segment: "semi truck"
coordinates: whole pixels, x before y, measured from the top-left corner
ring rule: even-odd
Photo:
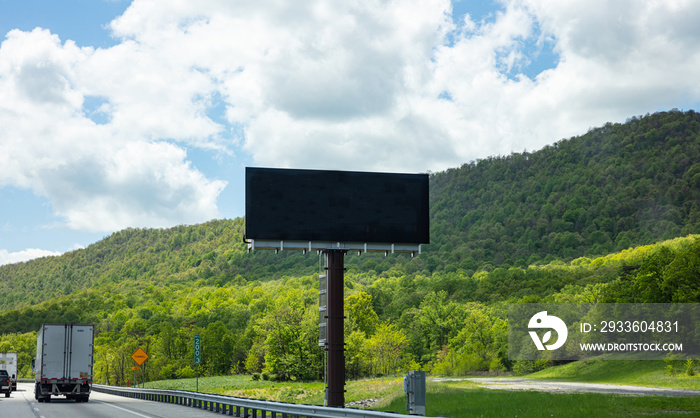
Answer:
[[[11,380],[12,392],[17,390],[18,356],[17,352],[10,352],[8,353],[0,353],[0,370],[6,370]]]
[[[52,396],[64,396],[77,402],[88,402],[92,384],[93,360],[94,326],[79,324],[44,324],[38,332],[36,357],[34,366],[35,374],[35,399],[40,402],[50,402]]]

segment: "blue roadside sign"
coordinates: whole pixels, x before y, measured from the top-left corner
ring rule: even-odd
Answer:
[[[194,335],[194,364],[197,365],[201,364],[201,339],[199,334]]]

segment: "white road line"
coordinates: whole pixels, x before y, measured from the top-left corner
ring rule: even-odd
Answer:
[[[130,413],[143,418],[152,418],[152,417],[148,415],[144,415],[127,409],[102,401],[96,401],[99,403],[110,406],[117,409]]]

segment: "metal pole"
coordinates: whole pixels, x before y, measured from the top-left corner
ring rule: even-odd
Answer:
[[[345,371],[344,342],[344,260],[345,250],[326,250],[327,289],[327,354],[328,362],[327,377],[328,407],[344,407],[345,403],[344,392]]]
[[[324,387],[325,385],[324,392],[324,407],[328,407],[328,354],[327,345],[324,345]]]

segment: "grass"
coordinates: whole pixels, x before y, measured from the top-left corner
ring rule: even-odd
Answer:
[[[599,394],[569,394],[522,391],[491,390],[478,388],[458,388],[445,383],[433,383],[428,386],[426,416],[477,417],[607,417],[622,416],[662,416],[666,417],[671,415],[700,416],[700,398],[662,397],[636,397]],[[378,409],[385,411],[393,411],[405,413],[405,399],[401,397],[395,399],[386,406]]]
[[[248,398],[286,402],[317,404],[323,404],[323,382],[277,382],[261,380],[252,380],[251,376],[239,375],[229,376],[199,377],[199,391],[209,393]],[[167,380],[145,383],[148,388],[183,390],[195,391],[197,387],[197,381],[194,377],[189,379]]]
[[[440,382],[428,381],[427,416],[470,417],[555,417],[674,416],[700,416],[700,397],[641,397],[586,393],[582,394],[495,390],[483,389],[468,381]],[[291,382],[255,381],[249,376],[218,376],[199,378],[199,390],[203,392],[250,398],[309,404],[323,404],[323,382]],[[652,365],[647,362],[621,362],[611,369],[610,361],[577,365],[573,363],[537,373],[538,378],[613,383],[637,384],[645,373],[656,372],[657,365]],[[406,415],[402,376],[395,376],[346,382],[346,402],[374,398],[381,399],[372,409],[398,412]],[[181,379],[146,383],[146,387],[195,391],[196,379]],[[628,377],[612,378],[610,372]],[[579,372],[580,379],[574,379]]]
[[[199,391],[209,393],[265,400],[320,405],[324,404],[324,382],[280,382],[261,380],[252,380],[250,376],[238,375],[234,376],[199,377]],[[388,377],[386,378],[366,379],[346,382],[346,402],[358,401],[372,398],[383,399],[392,399],[396,393],[403,394],[403,377]],[[192,379],[167,380],[145,383],[148,388],[196,391],[196,379]]]
[[[682,374],[669,375],[664,361],[652,361],[648,360],[630,361],[600,360],[583,360],[563,365],[548,368],[524,377],[554,380],[632,385],[700,390],[700,375],[690,376]]]

